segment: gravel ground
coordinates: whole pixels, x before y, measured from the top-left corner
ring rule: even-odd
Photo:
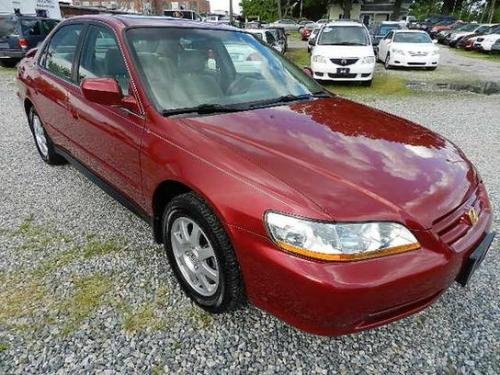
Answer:
[[[498,239],[468,288],[452,287],[429,309],[388,326],[354,335],[335,338],[317,337],[297,331],[271,316],[250,306],[231,314],[213,317],[196,308],[178,289],[161,248],[153,243],[148,226],[109,197],[70,166],[48,167],[38,157],[15,93],[14,75],[0,70],[0,232],[0,373],[153,373],[389,373],[500,374],[500,349],[499,266]],[[419,122],[445,135],[461,147],[477,165],[489,190],[491,199],[497,210],[500,204],[500,130],[500,96],[432,94],[401,99],[379,100],[370,104]],[[497,218],[494,225],[498,232],[500,226]]]

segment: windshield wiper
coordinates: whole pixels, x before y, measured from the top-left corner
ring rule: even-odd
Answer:
[[[308,100],[312,98],[322,98],[331,97],[331,95],[324,91],[320,91],[318,92],[309,94],[301,95],[285,95],[277,98],[266,100],[261,101],[250,104],[251,107],[254,108],[260,106],[265,106],[274,104],[278,104],[291,102],[303,100]]]
[[[162,111],[162,115],[166,117],[184,114],[196,113],[197,114],[206,114],[223,113],[227,113],[241,111],[248,109],[248,106],[230,106],[215,104],[203,104],[198,106],[185,108],[171,109],[166,109]]]
[[[366,46],[366,44],[359,43],[347,42],[340,42],[342,43],[337,43],[321,44],[322,45],[329,45],[333,46],[337,45],[354,46]]]

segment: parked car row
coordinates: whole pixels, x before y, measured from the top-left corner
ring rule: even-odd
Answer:
[[[500,38],[500,24],[457,23],[457,22],[446,29],[442,30],[435,34],[438,41],[451,47],[460,48],[467,50],[475,50],[485,52],[494,52],[497,50],[493,47]]]
[[[308,43],[308,48],[311,53],[311,75],[318,80],[347,81],[358,81],[362,84],[368,86],[372,83],[376,60],[381,61],[387,70],[396,67],[403,67],[424,68],[428,70],[435,70],[439,62],[439,49],[435,43],[425,31],[406,29],[400,22],[384,22],[373,28],[371,36],[364,24],[351,21],[335,21],[319,27],[317,31],[313,30]]]

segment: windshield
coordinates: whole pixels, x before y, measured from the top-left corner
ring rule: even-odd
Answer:
[[[432,43],[431,39],[427,33],[423,33],[401,32],[396,32],[393,41],[396,43]]]
[[[380,25],[377,35],[382,35],[384,36],[391,31],[395,29],[400,29],[400,25],[394,24],[391,24],[387,25]]]
[[[0,17],[0,37],[11,36],[9,35],[17,34],[16,29],[16,23],[15,18],[9,17]]]
[[[171,112],[202,106],[225,106],[254,107],[260,102],[268,105],[275,101],[297,97],[303,98],[325,92],[316,82],[304,74],[299,68],[247,33],[235,31],[194,29],[167,27],[129,29],[126,34],[129,46],[142,79],[150,97],[160,112]]]
[[[359,26],[328,26],[323,29],[320,35],[318,42],[318,45],[355,45],[362,46],[369,45],[370,40],[368,34],[364,28]]]

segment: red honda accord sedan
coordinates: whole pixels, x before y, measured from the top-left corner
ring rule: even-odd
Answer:
[[[18,67],[18,92],[41,158],[50,165],[70,161],[97,184],[151,224],[155,239],[163,244],[176,277],[186,294],[207,311],[218,313],[234,309],[247,300],[300,329],[316,334],[341,335],[379,326],[421,310],[437,299],[455,280],[465,285],[492,243],[492,211],[484,185],[475,169],[458,148],[442,137],[414,123],[332,95],[287,60],[245,32],[231,27],[162,18],[127,16],[83,16],[63,21],[36,51],[31,51]]]

